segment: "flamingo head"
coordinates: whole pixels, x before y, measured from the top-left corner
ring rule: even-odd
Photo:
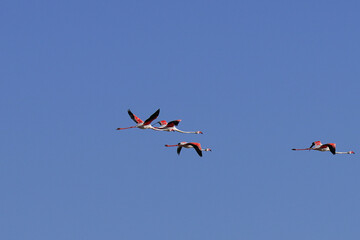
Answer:
[[[203,132],[201,131],[197,131],[194,133],[199,134],[203,134]]]
[[[348,154],[355,154],[355,152],[353,151],[349,151]]]
[[[213,151],[209,148],[207,148],[203,151]]]

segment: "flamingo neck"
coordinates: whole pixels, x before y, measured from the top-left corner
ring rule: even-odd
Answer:
[[[151,129],[158,131],[174,131],[172,129],[161,127],[152,127]]]
[[[196,134],[202,134],[202,132],[200,131],[195,131],[197,132],[191,131],[183,131],[176,128],[173,130],[175,131],[183,133]]]
[[[346,152],[336,152],[336,154],[354,154],[354,152],[353,151],[350,151]]]

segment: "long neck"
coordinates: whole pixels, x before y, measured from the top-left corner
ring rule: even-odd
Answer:
[[[160,128],[158,127],[155,127],[151,128],[152,130],[159,131],[167,131],[165,129],[161,129],[161,126]]]
[[[352,154],[352,152],[350,151],[348,152],[336,152],[336,154]]]
[[[179,132],[184,133],[197,134],[198,134],[198,132],[188,131],[183,131],[176,128],[173,130]]]

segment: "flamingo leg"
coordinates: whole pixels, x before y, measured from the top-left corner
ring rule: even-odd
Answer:
[[[133,128],[136,128],[136,126],[130,126],[132,127],[122,128],[118,128],[115,130],[121,130]]]
[[[307,148],[303,149],[291,149],[296,151],[301,150],[313,150],[313,148]]]

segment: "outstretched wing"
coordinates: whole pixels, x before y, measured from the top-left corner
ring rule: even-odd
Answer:
[[[331,153],[334,155],[336,154],[336,147],[331,144],[323,144],[328,147]]]
[[[143,123],[143,121],[131,112],[129,108],[128,111],[128,113],[132,120],[134,121],[138,124]]]
[[[171,121],[165,126],[167,127],[171,127],[178,126],[178,124],[179,124],[181,120],[173,120],[175,121]]]
[[[151,122],[157,118],[160,112],[160,109],[159,109],[147,119],[145,120],[144,125],[149,125]]]
[[[177,153],[179,156],[182,148],[182,146],[178,146],[177,151]]]
[[[161,126],[162,127],[167,125],[167,122],[164,120],[160,120],[162,121],[156,122],[159,123]]]
[[[196,151],[200,157],[202,157],[202,153],[201,149],[199,145],[194,143],[187,143],[192,146],[193,146]]]

